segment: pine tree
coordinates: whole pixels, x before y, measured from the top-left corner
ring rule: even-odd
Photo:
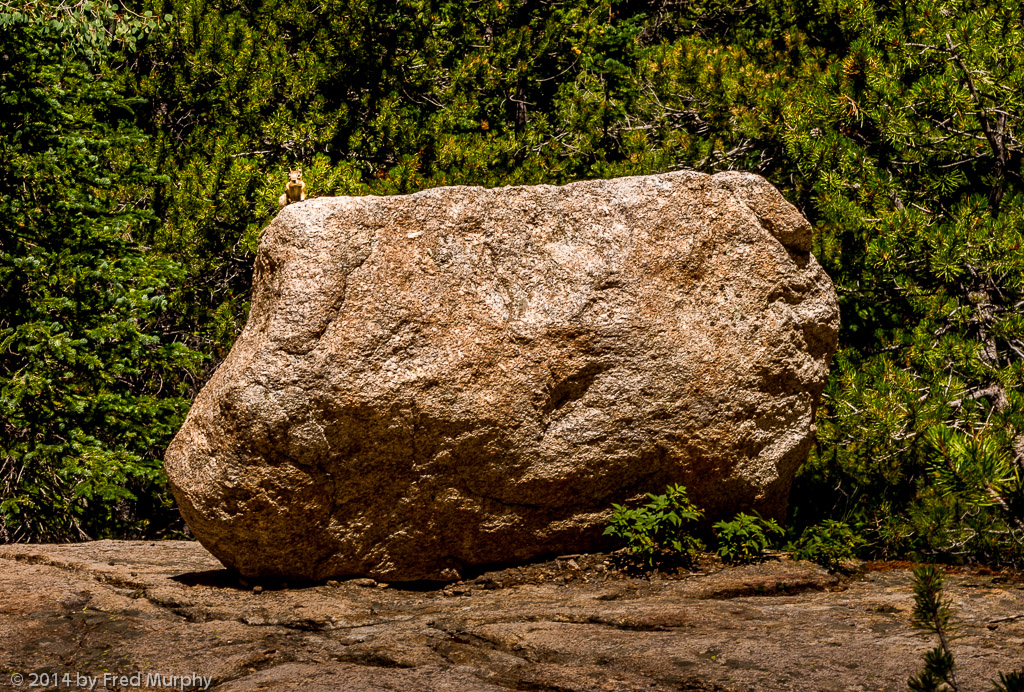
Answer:
[[[819,230],[816,251],[839,286],[843,323],[842,341],[821,418],[819,452],[803,486],[841,488],[834,511],[852,513],[873,529],[876,542],[891,549],[959,557],[1021,559],[1024,546],[1024,398],[1019,394],[1024,373],[1024,203],[1020,178],[1021,144],[1014,135],[1023,116],[1024,53],[1017,48],[1024,34],[1020,3],[837,3],[826,6],[843,35],[843,45],[802,101],[790,104],[784,116],[786,151],[808,181],[809,208]]]
[[[130,117],[134,104],[115,92],[103,73],[105,62],[117,58],[118,47],[131,47],[155,22],[150,19],[124,19],[102,4],[67,5],[35,3],[0,9],[0,102],[4,111],[0,123],[0,301],[0,540],[62,540],[151,533],[170,520],[159,457],[188,406],[181,378],[198,363],[198,354],[155,333],[169,283],[179,271],[173,262],[145,252],[132,237],[153,219],[144,197],[154,184],[152,173],[127,155],[143,142]]]

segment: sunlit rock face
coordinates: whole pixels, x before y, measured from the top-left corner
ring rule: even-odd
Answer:
[[[313,579],[359,574],[383,580],[452,579],[469,566],[522,561],[543,554],[583,551],[601,546],[611,502],[624,503],[672,482],[683,483],[711,520],[753,508],[769,516],[783,516],[791,483],[812,442],[814,412],[836,344],[839,315],[833,285],[810,252],[810,225],[770,184],[755,175],[681,173],[583,182],[560,187],[440,188],[406,196],[317,198],[286,206],[264,233],[257,256],[250,319],[232,351],[200,394],[165,458],[172,489],[193,534],[226,565],[247,576]]]

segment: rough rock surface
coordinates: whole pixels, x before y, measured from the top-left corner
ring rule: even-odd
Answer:
[[[936,641],[911,627],[913,594],[908,570],[871,571],[843,583],[810,564],[781,561],[690,575],[680,579],[624,579],[596,570],[578,555],[579,571],[550,563],[483,575],[474,581],[437,590],[410,590],[355,580],[296,589],[265,588],[260,594],[241,583],[195,542],[104,542],[58,546],[17,545],[0,547],[0,689],[29,689],[30,674],[131,675],[137,672],[210,678],[212,691],[258,690],[450,692],[498,692],[512,690],[650,691],[709,690],[793,691],[906,690],[906,677],[921,670],[922,656]],[[1024,583],[1002,575],[948,574],[946,590],[961,636],[952,642],[962,692],[989,690],[996,673],[1020,667],[1024,640]],[[153,689],[98,683],[94,690]],[[85,689],[73,684],[41,685],[43,689]],[[12,675],[24,675],[22,686],[12,687]],[[508,586],[519,573],[532,580]]]
[[[712,519],[752,508],[768,515],[783,514],[792,479],[813,440],[813,414],[836,343],[838,312],[833,286],[809,251],[810,225],[766,181],[754,175],[677,173],[551,187],[441,188],[406,196],[313,199],[287,206],[264,233],[257,256],[250,319],[230,354],[202,391],[165,458],[172,489],[190,529],[213,554],[244,575],[312,579],[359,574],[388,580],[453,579],[468,565],[510,563],[539,555],[590,550],[599,544],[610,506],[681,481]]]

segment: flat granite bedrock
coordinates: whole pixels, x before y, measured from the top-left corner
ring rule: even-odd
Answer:
[[[48,671],[91,673],[144,671],[210,677],[211,689],[418,690],[902,690],[935,641],[911,627],[912,578],[907,565],[877,564],[852,577],[833,576],[815,565],[781,558],[739,568],[703,563],[701,571],[672,577],[637,578],[620,575],[612,555],[584,554],[480,574],[475,580],[436,588],[402,588],[359,579],[294,589],[241,581],[194,541],[137,542],[101,541],[81,545],[0,545],[0,689],[9,684],[9,675]],[[987,690],[995,673],[1020,667],[1024,648],[1024,580],[1010,572],[959,570],[947,576],[947,591],[961,637],[953,642],[962,690]]]

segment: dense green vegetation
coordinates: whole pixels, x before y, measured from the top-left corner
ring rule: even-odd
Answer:
[[[697,523],[704,515],[704,510],[690,501],[685,486],[669,484],[662,495],[646,494],[647,503],[634,508],[616,504],[612,505],[613,512],[604,533],[617,539],[626,552],[625,565],[647,572],[664,568],[694,567],[708,547],[696,534],[700,528]],[[717,521],[713,526],[713,548],[725,564],[747,564],[767,559],[769,549],[782,547],[796,560],[808,560],[834,571],[842,571],[844,562],[853,559],[864,540],[846,523],[831,519],[804,528],[798,535],[791,526],[792,540],[781,541],[787,532],[775,520],[740,512],[733,519]]]
[[[171,283],[186,278],[182,269],[163,255],[149,252],[134,238],[158,224],[145,199],[160,179],[129,152],[143,145],[129,99],[97,72],[97,63],[116,49],[132,50],[148,22],[120,23],[113,47],[107,36],[96,34],[94,22],[113,26],[113,13],[98,11],[54,15],[49,22],[16,14],[0,15],[0,95],[4,112],[0,122],[0,281],[0,539],[50,540],[159,531],[174,516],[158,458],[188,408],[186,377],[199,357],[175,339],[163,322]]]
[[[226,353],[245,319],[255,240],[274,212],[287,166],[302,164],[311,195],[401,193],[443,184],[549,183],[678,169],[757,171],[772,181],[815,224],[815,252],[838,286],[843,319],[841,344],[818,419],[818,443],[793,492],[794,530],[835,519],[855,527],[869,554],[1010,563],[1024,561],[1024,260],[1020,122],[1024,114],[1024,7],[1020,1],[772,0],[732,3],[721,0],[395,0],[144,0],[130,6],[33,0],[2,0],[0,4],[0,171],[0,483],[0,539],[28,539],[160,533],[172,528],[157,461],[196,387]]]

